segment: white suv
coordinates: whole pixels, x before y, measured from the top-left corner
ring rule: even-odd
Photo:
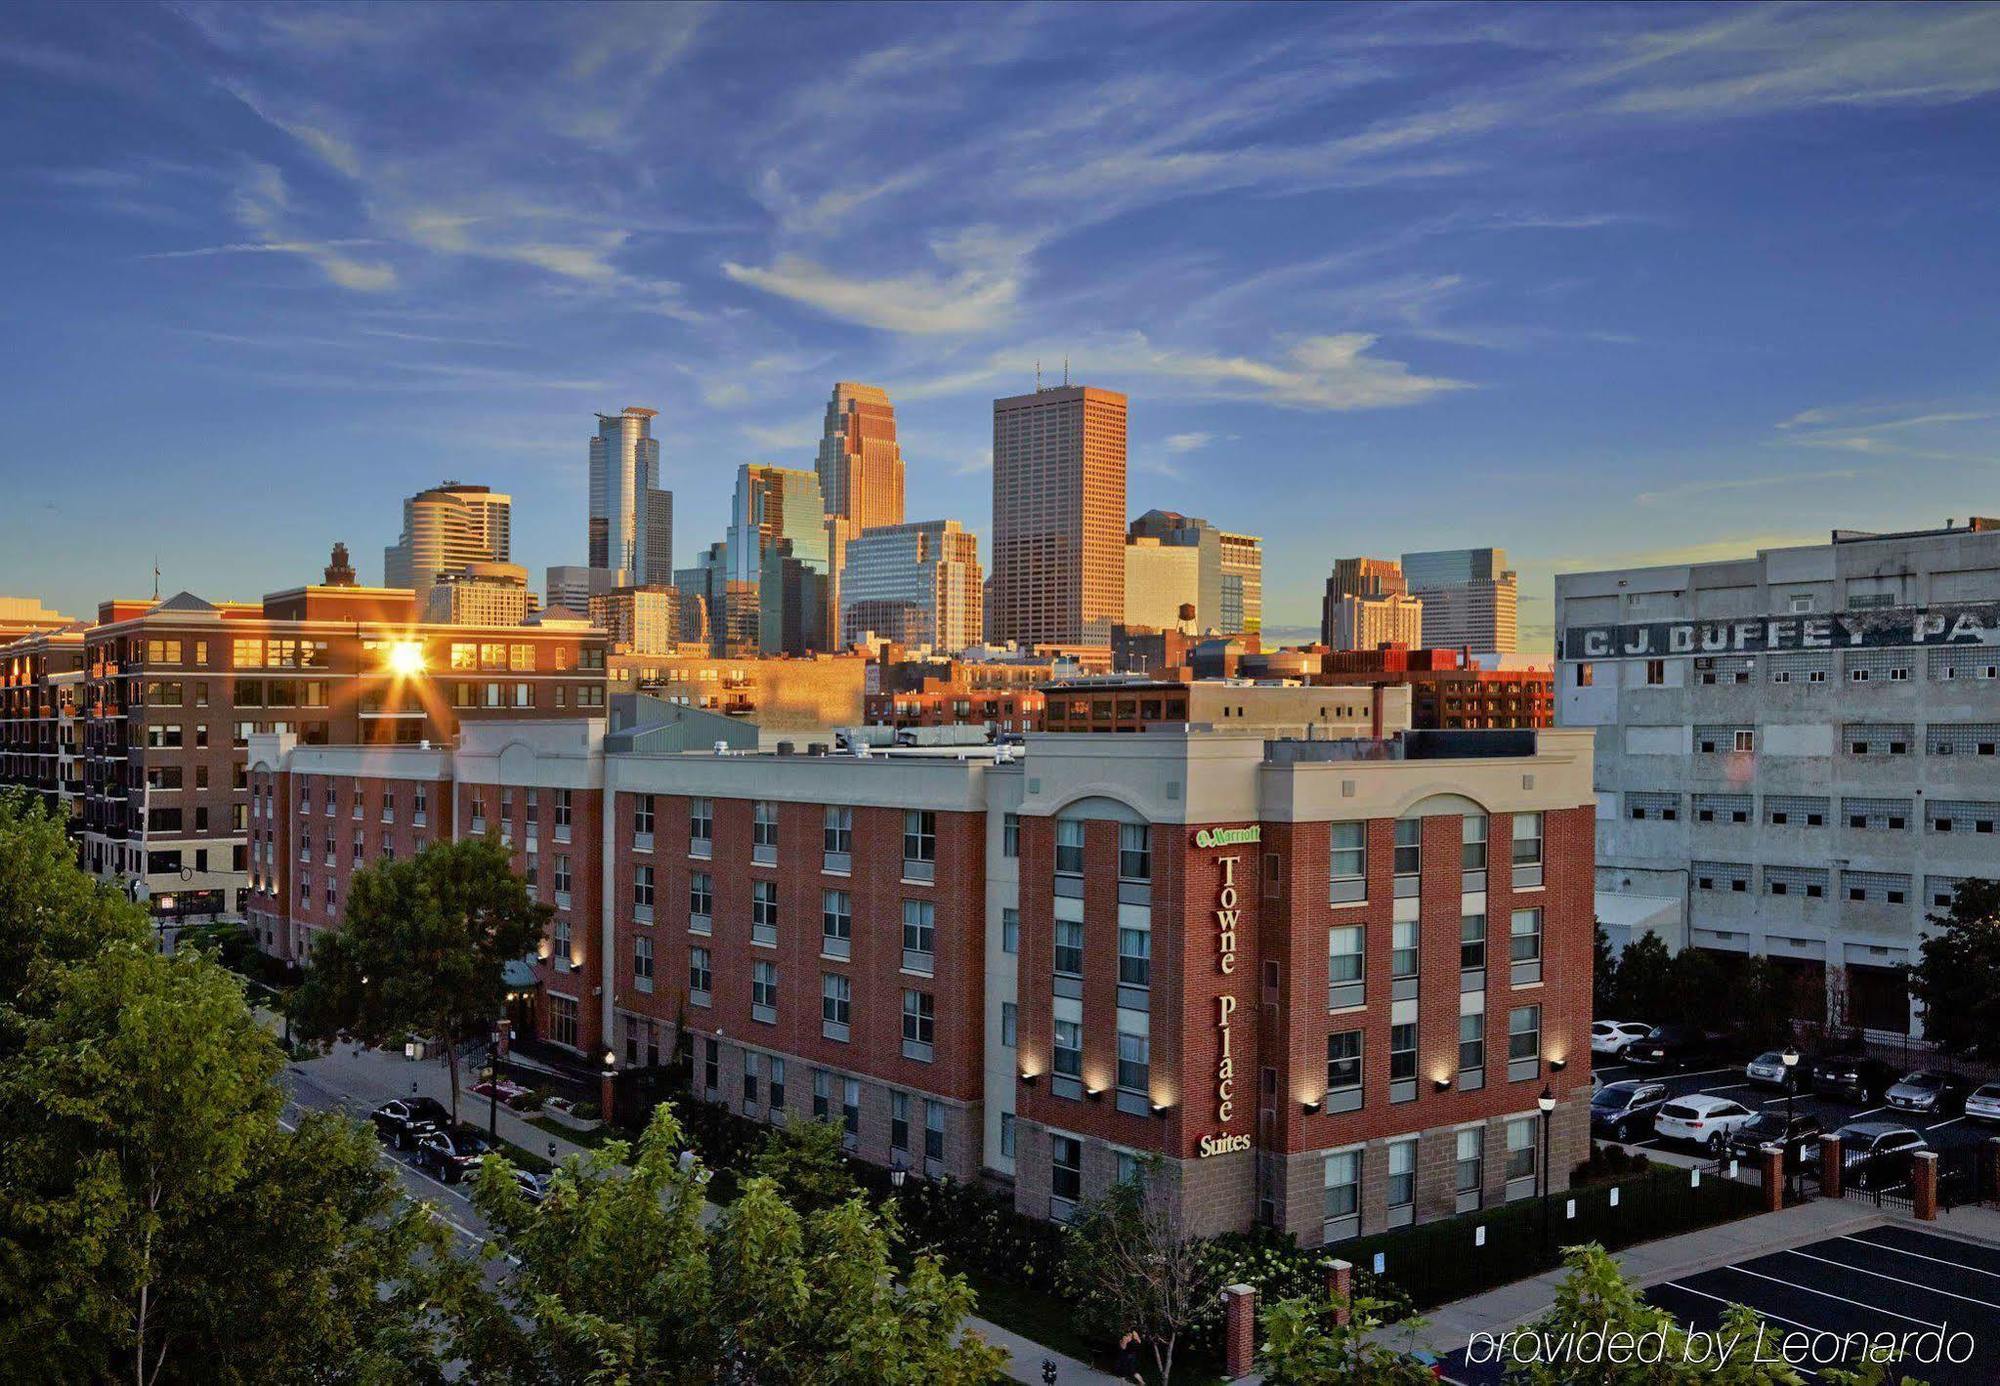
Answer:
[[[1708,1095],[1696,1094],[1673,1100],[1660,1107],[1655,1120],[1655,1133],[1660,1139],[1702,1146],[1715,1153],[1721,1152],[1730,1136],[1740,1127],[1754,1119],[1757,1113],[1732,1100]]]

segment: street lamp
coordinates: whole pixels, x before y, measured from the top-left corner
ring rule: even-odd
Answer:
[[[891,1185],[898,1193],[903,1188],[907,1175],[907,1169],[899,1158],[891,1167],[889,1174]]]
[[[1541,1158],[1538,1168],[1541,1187],[1542,1215],[1542,1244],[1545,1255],[1548,1248],[1549,1198],[1550,1119],[1557,1103],[1551,1088],[1546,1085],[1537,1099],[1541,1128]]]
[[[1801,1057],[1795,1046],[1789,1044],[1780,1056],[1785,1072],[1786,1110],[1786,1131],[1783,1143],[1784,1157],[1787,1169],[1787,1183],[1795,1203],[1797,1199],[1796,1176],[1796,1166],[1793,1156],[1793,1142],[1796,1131],[1794,1120],[1795,1071]]]

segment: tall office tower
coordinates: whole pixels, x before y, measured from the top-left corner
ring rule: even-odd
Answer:
[[[757,648],[765,655],[801,655],[828,650],[829,576],[825,569],[795,555],[790,538],[780,538],[766,551],[757,592]]]
[[[654,587],[671,586],[673,579],[673,493],[667,490],[653,489],[647,492],[644,573],[635,576],[635,581]]]
[[[659,445],[651,436],[651,422],[658,410],[629,406],[617,416],[598,415],[598,433],[589,441],[590,495],[588,566],[620,573],[619,582],[641,581],[648,573],[647,546],[653,519],[652,494],[657,490]]]
[[[1132,522],[1129,528],[1129,537],[1155,539],[1163,546],[1195,548],[1199,554],[1199,591],[1195,627],[1198,632],[1246,636],[1261,632],[1262,549],[1260,537],[1215,529],[1207,520],[1154,508]],[[1150,624],[1131,614],[1128,597],[1127,624]]]
[[[1417,647],[1422,641],[1422,603],[1409,597],[1401,567],[1393,560],[1360,557],[1337,559],[1326,585],[1322,609],[1321,642],[1334,649],[1375,649],[1385,642]]]
[[[1124,625],[1168,631],[1200,630],[1200,602],[1201,553],[1197,547],[1167,544],[1152,536],[1133,536],[1125,547],[1125,581],[1126,591]],[[1192,619],[1184,619],[1183,611],[1192,613]]]
[[[743,464],[739,469],[727,542],[728,580],[754,583],[761,580],[764,559],[782,539],[791,541],[791,555],[823,574],[829,570],[828,532],[818,477],[815,472],[757,464]]]
[[[848,538],[868,529],[904,523],[904,467],[897,438],[894,410],[886,393],[877,387],[842,381],[835,386],[827,409],[816,465],[826,516],[837,522],[841,537]]]
[[[1409,590],[1405,577],[1398,563],[1393,560],[1358,557],[1336,559],[1326,586],[1326,596],[1331,599],[1347,596],[1370,598],[1407,594]]]
[[[1124,618],[1127,398],[1121,392],[1067,385],[994,401],[993,448],[993,594],[988,638],[1025,644],[1109,645],[1110,627]]]
[[[982,583],[976,536],[954,520],[936,520],[871,528],[847,543],[840,590],[840,644],[848,647],[867,634],[907,645],[926,645],[952,653],[980,643],[983,638]]]
[[[549,609],[563,608],[579,616],[587,614],[591,597],[609,591],[615,585],[611,571],[578,565],[553,565],[546,569],[546,604]]]
[[[1402,554],[1401,564],[1411,594],[1423,600],[1423,643],[1430,648],[1465,648],[1478,653],[1514,653],[1517,645],[1518,576],[1506,567],[1506,552],[1500,549],[1484,548]]]
[[[412,589],[421,612],[440,572],[461,570],[470,563],[509,563],[511,498],[482,485],[469,485],[448,481],[405,500],[401,541],[384,550],[385,587]]]

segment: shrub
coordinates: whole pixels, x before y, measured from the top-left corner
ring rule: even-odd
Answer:
[[[1338,1247],[1310,1249],[1301,1247],[1294,1236],[1261,1227],[1249,1232],[1223,1234],[1204,1243],[1204,1256],[1210,1260],[1210,1283],[1218,1285],[1248,1284],[1256,1287],[1260,1304],[1300,1298],[1325,1299],[1327,1265],[1341,1256]],[[1352,1279],[1352,1296],[1376,1302],[1375,1314],[1384,1322],[1393,1322],[1410,1314],[1410,1300],[1398,1289],[1357,1266]],[[1195,1317],[1187,1336],[1188,1349],[1201,1356],[1220,1359],[1224,1346],[1224,1306],[1219,1294]]]

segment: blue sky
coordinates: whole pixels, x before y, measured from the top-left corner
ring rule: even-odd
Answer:
[[[337,537],[375,581],[405,494],[449,476],[514,494],[516,559],[533,568],[583,560],[586,443],[595,410],[654,406],[682,555],[720,537],[737,464],[809,465],[827,391],[842,377],[885,385],[899,406],[911,515],[989,524],[990,400],[1060,370],[1131,395],[1131,509],[1178,507],[1266,537],[1267,622],[1305,627],[1334,556],[1495,543],[1520,566],[1529,643],[1545,642],[1556,570],[1729,555],[1847,527],[1906,527],[1999,508],[2000,7],[1478,7],[117,5],[10,5],[0,24],[0,584],[82,615],[102,596],[146,592],[156,549],[168,588],[241,599],[312,578]]]

